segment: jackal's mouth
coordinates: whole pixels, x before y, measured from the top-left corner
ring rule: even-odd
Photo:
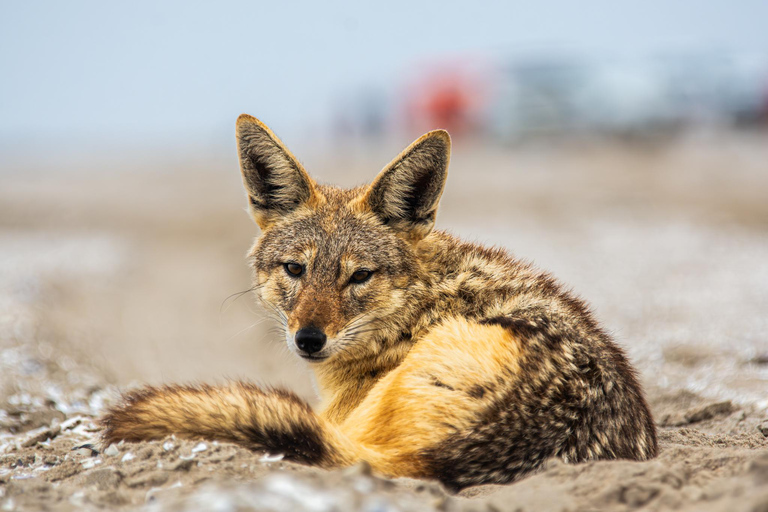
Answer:
[[[326,360],[330,356],[318,356],[302,354],[299,354],[302,358],[308,361],[315,362],[320,362]]]

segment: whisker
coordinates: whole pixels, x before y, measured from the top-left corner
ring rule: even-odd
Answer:
[[[262,285],[257,285],[248,289],[238,292],[232,294],[227,297],[222,301],[219,313],[221,314],[227,310],[223,308],[229,300],[232,299],[229,305],[227,305],[227,309],[238,299],[247,293],[255,291],[259,289]]]
[[[225,342],[229,342],[241,334],[261,324],[267,319],[265,318],[261,318],[252,324],[229,337]]]
[[[278,307],[262,297],[258,296],[259,300],[261,304],[267,307],[276,316],[275,318],[278,322],[287,326],[287,321],[288,321],[287,317]]]
[[[364,313],[352,319],[341,331],[343,334],[338,339],[338,349],[343,350],[356,345],[360,336],[372,332],[378,331],[383,319],[379,318],[371,318],[373,314],[385,309],[385,307],[378,307]]]
[[[353,332],[348,333],[349,336],[356,336],[361,334],[365,334],[371,332],[379,331],[381,329],[375,328],[370,328],[370,329],[351,331]],[[344,335],[347,336],[347,334]]]

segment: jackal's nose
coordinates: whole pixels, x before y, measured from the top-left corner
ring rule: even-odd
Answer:
[[[298,348],[310,355],[320,351],[324,347],[326,340],[326,336],[320,329],[313,327],[299,329],[295,336],[295,343]]]

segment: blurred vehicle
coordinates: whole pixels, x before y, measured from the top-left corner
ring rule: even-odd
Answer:
[[[457,138],[486,135],[502,144],[542,138],[582,135],[665,140],[670,135],[692,129],[711,127],[751,127],[768,123],[768,58],[756,56],[735,56],[712,53],[697,53],[626,60],[586,59],[575,57],[531,57],[497,61],[457,59],[435,65],[420,66],[400,84],[395,84],[387,91],[366,86],[343,96],[335,109],[334,132],[343,137],[349,136],[375,138],[401,130],[412,136],[438,127],[447,129]]]
[[[550,59],[510,65],[501,75],[503,82],[497,88],[499,95],[493,102],[493,130],[501,140],[512,141],[545,135],[569,135],[580,133],[607,135],[646,135],[675,132],[687,128],[712,125],[752,125],[766,122],[766,93],[768,82],[765,60],[724,57],[706,55],[618,62],[585,62],[574,59]]]

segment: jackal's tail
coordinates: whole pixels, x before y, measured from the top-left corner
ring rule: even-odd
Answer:
[[[346,466],[359,460],[354,444],[334,426],[315,413],[307,403],[291,392],[277,389],[263,390],[248,383],[234,382],[223,386],[178,386],[146,387],[124,395],[122,403],[110,409],[101,422],[104,428],[103,437],[106,444],[119,441],[144,441],[161,439],[172,434],[184,438],[229,441],[256,450],[285,455],[286,460],[324,467]]]

